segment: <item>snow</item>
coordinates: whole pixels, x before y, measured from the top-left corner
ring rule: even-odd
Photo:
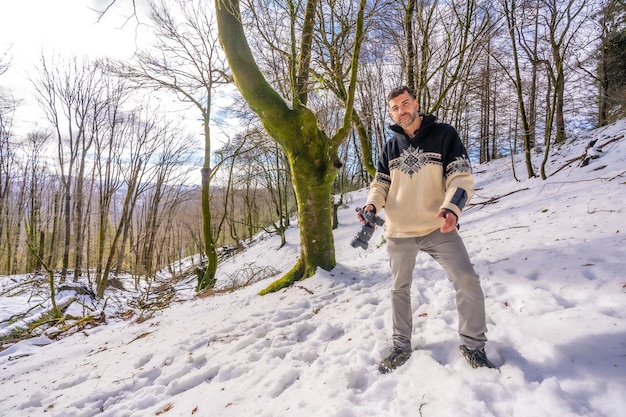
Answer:
[[[377,229],[367,250],[353,249],[348,243],[358,229],[354,209],[364,204],[366,189],[353,193],[339,212],[340,227],[335,231],[337,267],[331,271],[321,271],[287,289],[263,297],[257,293],[278,276],[266,278],[240,290],[195,298],[189,281],[179,294],[188,294],[146,320],[125,319],[120,315],[107,317],[107,324],[83,330],[56,342],[44,336],[14,344],[0,353],[0,416],[14,416],[210,416],[237,417],[318,416],[329,417],[406,416],[490,416],[513,417],[626,416],[626,282],[624,205],[626,192],[626,121],[591,132],[553,151],[546,179],[514,180],[508,158],[476,166],[476,194],[461,219],[461,233],[481,280],[486,299],[488,330],[487,354],[500,370],[470,368],[458,351],[457,316],[451,284],[436,262],[420,253],[412,287],[414,317],[413,354],[408,363],[391,374],[381,375],[376,367],[391,345],[390,284],[387,256]],[[241,268],[270,267],[285,273],[298,258],[298,229],[289,229],[286,246],[278,250],[278,236],[265,237],[219,266],[220,283],[228,282]],[[7,319],[35,301],[27,294],[0,297],[0,331],[7,335]],[[598,156],[582,168],[577,161],[559,170],[568,160],[582,155],[591,139],[599,139],[589,153]],[[0,277],[0,292],[26,277]],[[521,179],[526,173],[522,159],[516,159],[516,171]],[[537,170],[543,154],[536,153]]]

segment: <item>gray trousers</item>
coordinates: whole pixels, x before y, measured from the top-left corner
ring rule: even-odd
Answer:
[[[391,297],[394,346],[403,349],[411,349],[412,319],[411,297],[410,293],[412,281],[412,277],[417,255],[420,250],[425,252],[432,256],[442,267],[447,272],[455,290],[456,303],[459,319],[458,331],[460,336],[461,342],[471,349],[483,347],[487,339],[485,335],[486,331],[484,297],[479,278],[474,269],[462,240],[456,230],[449,233],[442,233],[437,230],[423,237],[411,238],[387,238],[387,249],[389,256],[392,278],[392,292]]]

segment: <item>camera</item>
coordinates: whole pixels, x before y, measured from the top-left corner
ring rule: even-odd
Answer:
[[[368,243],[371,238],[376,226],[384,226],[384,221],[381,217],[376,216],[374,211],[365,211],[361,208],[357,208],[356,211],[360,213],[361,217],[365,218],[365,223],[361,227],[357,233],[352,239],[350,243],[353,248],[361,247],[363,249],[367,249]]]

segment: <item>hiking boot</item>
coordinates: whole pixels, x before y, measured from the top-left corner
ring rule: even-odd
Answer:
[[[496,368],[494,364],[487,358],[484,348],[470,349],[464,345],[460,345],[459,347],[463,355],[471,366],[474,368],[486,367],[487,368]]]
[[[389,356],[381,361],[379,368],[380,373],[384,374],[389,373],[393,371],[397,368],[405,363],[409,359],[411,355],[411,351],[402,349],[397,347],[393,347]]]

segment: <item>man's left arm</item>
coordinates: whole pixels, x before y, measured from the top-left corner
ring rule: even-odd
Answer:
[[[473,195],[474,179],[471,163],[464,146],[455,130],[452,127],[450,134],[447,138],[447,146],[444,146],[444,154],[442,155],[444,162],[444,169],[445,191],[444,201],[440,208],[440,216],[447,220],[452,215],[456,216],[455,222],[459,218],[464,208]],[[442,210],[445,214],[441,215]]]

